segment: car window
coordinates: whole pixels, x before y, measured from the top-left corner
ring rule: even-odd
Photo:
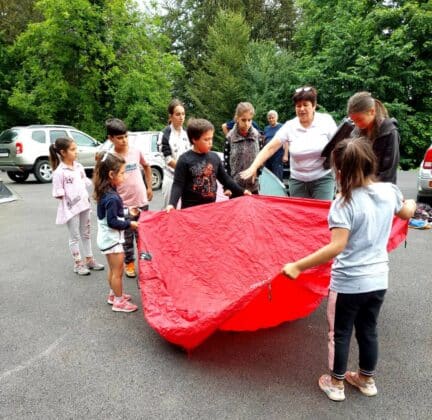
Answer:
[[[41,143],[45,143],[46,141],[46,135],[45,131],[41,130],[35,130],[37,131],[32,131],[32,132],[31,136],[34,141]]]
[[[71,133],[73,138],[78,146],[81,146],[94,147],[97,145],[95,141],[90,137],[80,132],[71,130]]]
[[[51,144],[55,143],[56,139],[61,137],[66,138],[64,137],[68,138],[69,137],[66,131],[62,130],[50,130],[49,132],[50,138],[50,142]]]
[[[159,135],[155,134],[153,136],[152,134],[152,138],[151,151],[154,152],[158,152],[158,148],[157,144],[158,140],[158,136]]]
[[[8,144],[13,142],[13,140],[17,137],[18,133],[17,131],[13,130],[7,129],[0,134],[0,143],[4,144]]]

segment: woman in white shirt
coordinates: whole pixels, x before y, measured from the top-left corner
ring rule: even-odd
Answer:
[[[321,157],[321,153],[337,129],[336,123],[330,115],[316,112],[317,100],[317,92],[315,88],[308,86],[297,88],[293,96],[293,101],[295,105],[296,117],[286,122],[278,131],[273,138],[259,153],[250,167],[241,173],[243,178],[255,177],[258,169],[284,144],[288,145],[290,156],[290,164],[291,176],[289,182],[289,188],[290,196],[297,197],[332,200],[335,192],[335,181],[331,170],[323,167],[324,158]]]

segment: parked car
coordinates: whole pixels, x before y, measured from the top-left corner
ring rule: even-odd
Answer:
[[[425,154],[424,158],[420,165],[417,178],[417,201],[426,203],[432,201],[432,144],[427,150]]]
[[[157,144],[160,132],[154,131],[142,131],[138,132],[128,132],[129,145],[139,150],[144,154],[145,158],[150,165],[152,170],[152,185],[153,191],[162,188],[163,176],[163,169],[165,165],[165,162],[162,155],[158,150]],[[110,150],[114,147],[110,140],[106,140],[100,148],[100,151],[106,150]]]
[[[95,155],[98,149],[99,144],[95,139],[81,131],[71,126],[61,125],[32,125],[9,128],[0,134],[0,170],[6,171],[10,179],[20,183],[25,182],[32,172],[37,180],[43,183],[52,181],[52,169],[49,160],[49,147],[58,137],[68,137],[74,139],[78,148],[78,161],[83,165],[85,169],[93,169],[95,162]]]

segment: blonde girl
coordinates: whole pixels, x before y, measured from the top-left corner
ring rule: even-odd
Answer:
[[[227,172],[240,186],[254,194],[258,194],[259,186],[258,179],[244,179],[240,176],[240,172],[246,170],[254,161],[260,150],[260,134],[257,129],[252,126],[253,120],[255,114],[255,110],[252,104],[248,102],[240,102],[236,108],[234,119],[235,124],[232,130],[227,134],[224,146],[224,165]]]

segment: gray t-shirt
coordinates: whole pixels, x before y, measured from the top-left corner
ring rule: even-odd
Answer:
[[[391,229],[394,214],[401,210],[403,198],[399,189],[396,185],[389,183],[374,183],[366,187],[353,189],[351,201],[344,205],[341,196],[332,203],[328,218],[329,228],[344,228],[350,231],[348,242],[346,247],[335,259],[332,266],[330,289],[339,293],[353,294],[388,289],[388,254],[386,249]]]

